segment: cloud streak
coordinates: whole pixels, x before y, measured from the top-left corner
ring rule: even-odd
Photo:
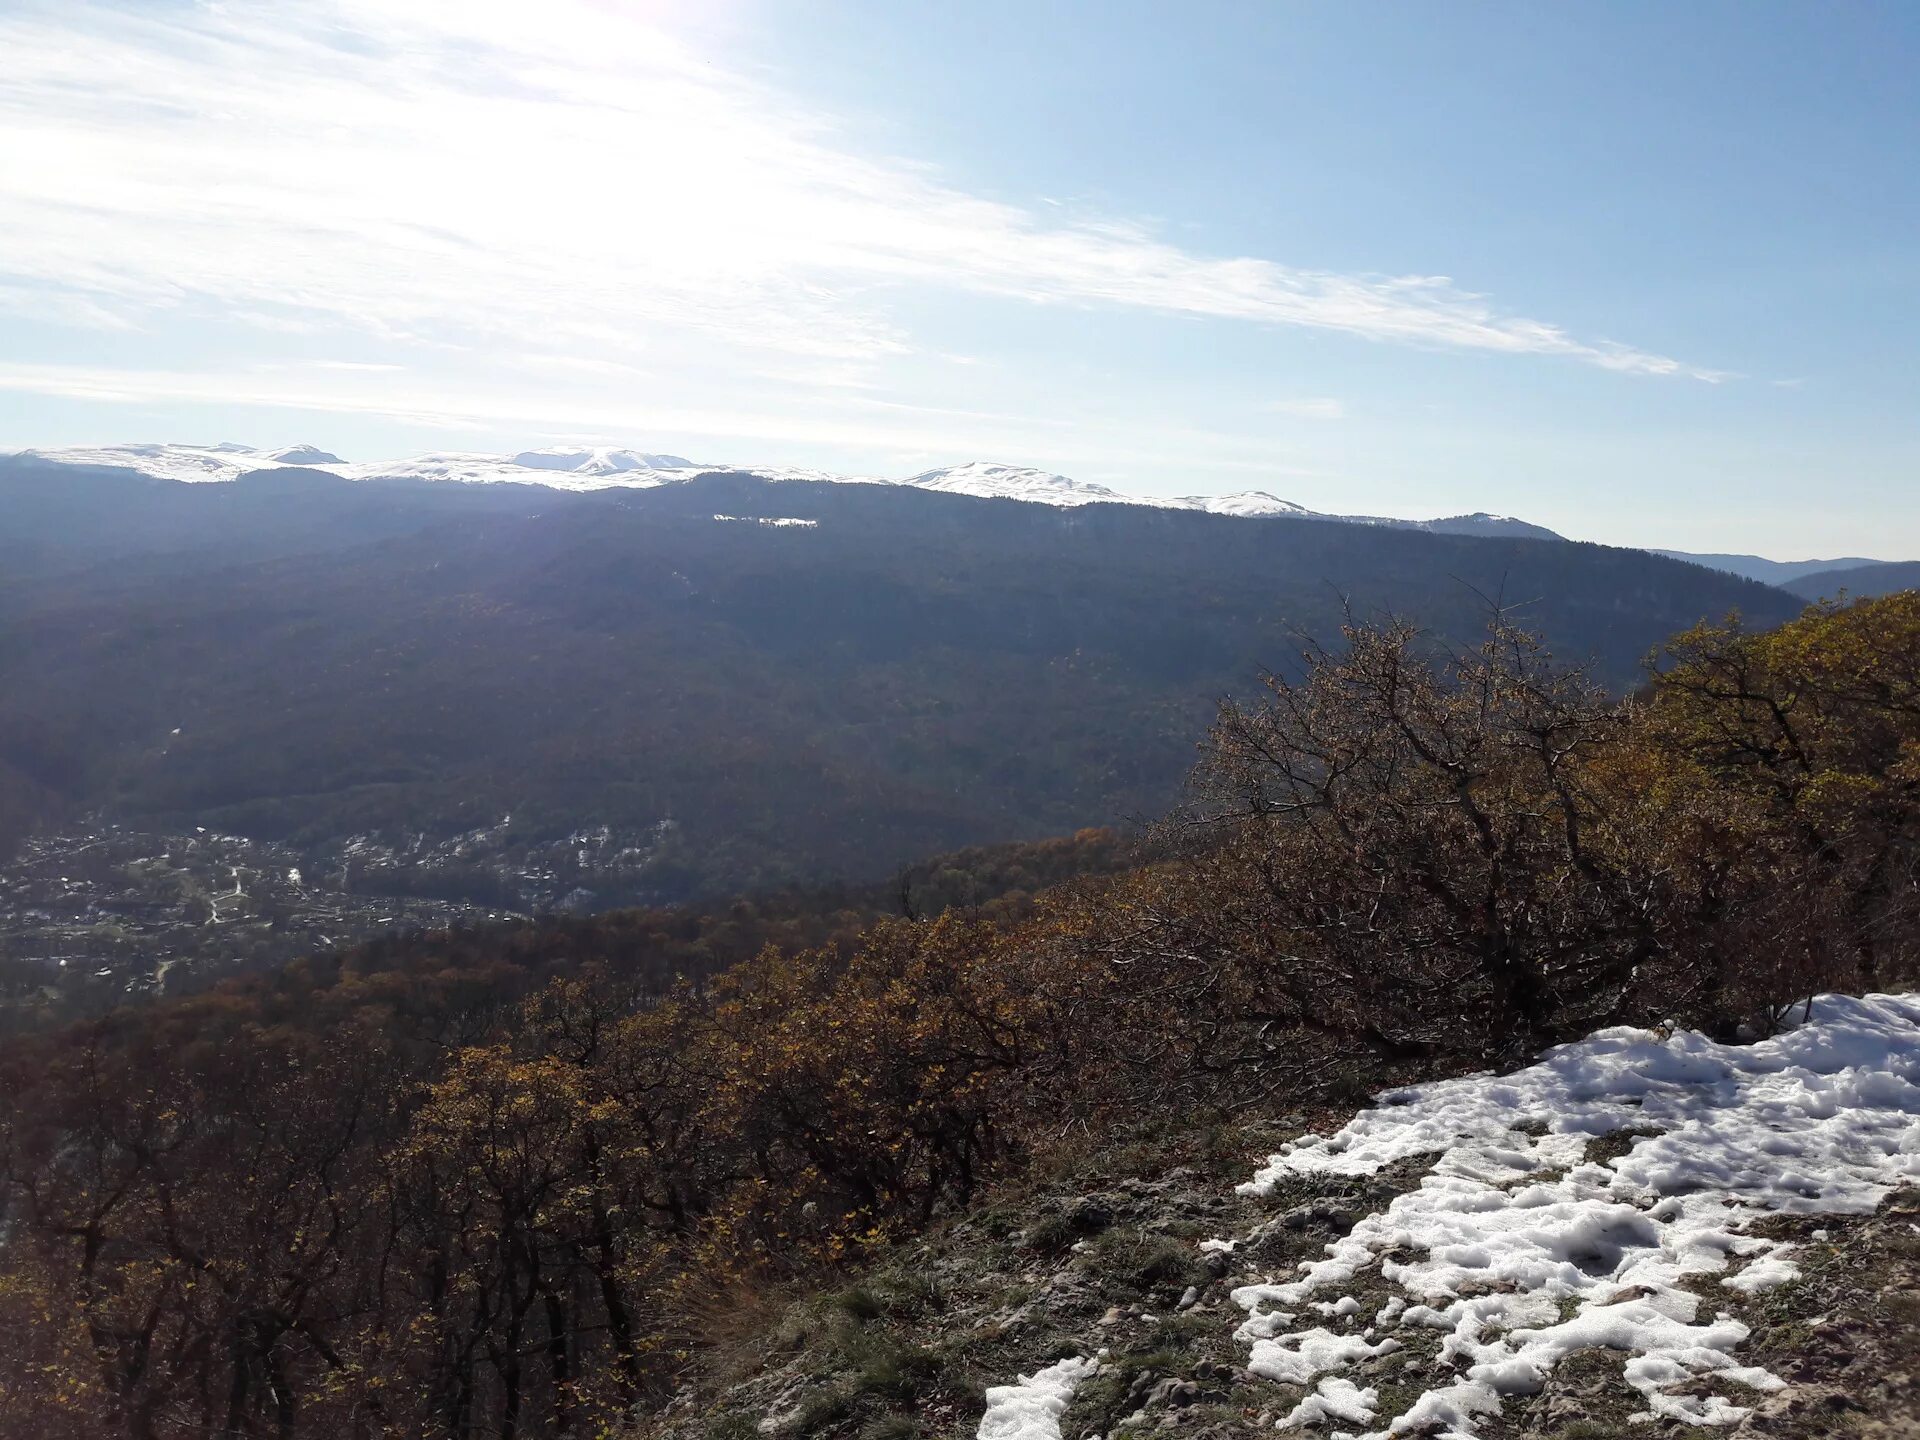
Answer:
[[[1338,420],[1346,417],[1347,411],[1343,401],[1330,397],[1290,397],[1269,401],[1261,408],[1268,413],[1283,415],[1293,418],[1321,420]]]
[[[1443,277],[1358,275],[1191,252],[1129,222],[1065,221],[1056,207],[1029,209],[966,193],[920,165],[867,155],[829,119],[710,63],[658,26],[591,0],[550,0],[536,7],[496,0],[358,0],[139,7],[32,1],[0,18],[0,124],[13,138],[0,178],[0,300],[97,327],[207,318],[292,330],[336,328],[386,339],[530,358],[589,353],[611,364],[652,365],[668,355],[683,372],[787,365],[842,385],[920,348],[901,317],[903,298],[923,289],[1051,306],[1112,308],[1317,330],[1412,346],[1558,358],[1637,375],[1723,378],[1698,365],[1511,315]]]

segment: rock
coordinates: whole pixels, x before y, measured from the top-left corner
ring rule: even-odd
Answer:
[[[1110,1196],[1092,1195],[1080,1198],[1069,1210],[1067,1218],[1076,1234],[1086,1236],[1098,1233],[1111,1227],[1115,1219],[1115,1207]]]
[[[1177,1311],[1185,1311],[1192,1308],[1199,1301],[1200,1293],[1196,1286],[1190,1286],[1185,1289],[1178,1302]]]
[[[1605,1300],[1601,1305],[1609,1306],[1645,1298],[1656,1293],[1651,1287],[1639,1284],[1622,1287]]]
[[[1147,1394],[1144,1409],[1165,1408],[1184,1409],[1199,1403],[1203,1397],[1202,1387],[1194,1381],[1168,1376],[1154,1384]]]

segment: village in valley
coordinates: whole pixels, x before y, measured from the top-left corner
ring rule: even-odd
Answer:
[[[384,933],[438,930],[544,914],[574,913],[646,899],[644,871],[672,822],[637,836],[598,826],[545,842],[516,835],[510,817],[449,839],[361,836],[315,848],[238,836],[198,827],[178,833],[95,820],[33,838],[0,871],[0,1031],[51,1015],[77,1017],[150,996],[192,994],[237,973],[274,966],[301,955],[345,948]]]

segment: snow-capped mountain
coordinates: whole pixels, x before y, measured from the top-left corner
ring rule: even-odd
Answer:
[[[1265,492],[1251,491],[1221,496],[1196,495],[1179,497],[1131,496],[1107,487],[1028,467],[975,462],[926,471],[899,482],[916,487],[985,498],[1003,498],[1070,507],[1094,503],[1117,503],[1199,510],[1217,514],[1247,516],[1314,516],[1315,512]]]
[[[670,467],[646,463],[651,460],[674,458],[643,456],[629,450],[531,451],[512,456],[480,452],[434,452],[398,460],[365,462],[327,468],[350,480],[369,481],[406,479],[471,484],[518,483],[565,490],[588,491],[616,488],[645,488],[699,472],[690,465]]]
[[[1136,501],[1110,488],[1035,469],[980,462],[924,471],[901,482],[914,487],[984,498],[1003,498],[1070,507],[1093,503],[1165,503],[1153,501]]]
[[[1248,491],[1220,496],[1199,495],[1182,497],[1170,503],[1186,508],[1197,509],[1216,514],[1256,517],[1287,515],[1320,518],[1311,510],[1263,491]]]
[[[653,454],[618,448],[549,447],[521,452],[512,457],[512,464],[519,467],[569,472],[579,474],[611,475],[635,471],[682,470],[696,468],[694,461],[668,454]]]
[[[131,469],[154,478],[184,482],[230,482],[243,474],[277,465],[307,463],[273,458],[280,453],[230,443],[207,446],[183,444],[131,444],[67,447],[55,449],[24,449],[15,453],[15,458],[84,466]],[[308,446],[285,447],[285,451],[306,451]]]
[[[344,463],[339,456],[313,446],[304,444],[296,444],[261,453],[261,458],[280,465],[305,466],[323,465],[334,466]]]
[[[293,467],[317,469],[354,481],[412,480],[466,484],[525,484],[572,491],[643,488],[682,482],[716,470],[743,472],[771,480],[903,485],[953,494],[1072,508],[1093,504],[1129,504],[1251,518],[1293,517],[1455,533],[1560,538],[1553,532],[1514,518],[1483,513],[1419,521],[1317,512],[1263,491],[1172,497],[1132,495],[1036,468],[977,462],[932,469],[901,479],[853,476],[800,467],[700,463],[681,456],[610,447],[548,446],[507,455],[483,452],[435,452],[394,460],[351,462],[308,444],[258,449],[228,442],[214,445],[132,444],[20,450],[13,458],[50,463],[129,469],[154,478],[191,483],[232,481],[257,470]]]
[[[351,481],[416,480],[470,484],[524,484],[579,491],[619,488],[650,488],[718,470],[742,471],[773,480],[860,482],[868,479],[803,467],[707,465],[678,456],[607,447],[551,447],[508,454],[456,451],[429,452],[395,460],[351,462],[307,444],[260,449],[229,443],[210,445],[149,443],[24,449],[0,457],[90,467],[129,469],[154,478],[184,482],[228,482],[264,469],[295,467],[321,469]]]

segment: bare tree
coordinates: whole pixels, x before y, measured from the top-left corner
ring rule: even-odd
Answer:
[[[1409,624],[1347,625],[1341,654],[1309,645],[1300,683],[1271,678],[1258,705],[1223,704],[1196,776],[1201,871],[1222,897],[1220,944],[1264,957],[1275,1020],[1351,1033],[1394,1055],[1469,1049],[1492,1055],[1514,1054],[1618,1012],[1635,976],[1670,959],[1679,941],[1675,875],[1646,830],[1644,808],[1610,765],[1628,744],[1632,716],[1577,670],[1556,666],[1536,640],[1495,611],[1480,647],[1454,656],[1432,652]]]

